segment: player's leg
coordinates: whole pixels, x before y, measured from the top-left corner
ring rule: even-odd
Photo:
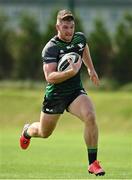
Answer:
[[[83,94],[83,95],[78,96],[70,105],[68,109],[70,113],[71,113],[76,116],[84,122],[84,137],[86,144],[89,149],[89,147],[93,148],[97,148],[98,142],[98,130],[95,118],[95,112],[91,101],[89,97]]]
[[[40,121],[39,122],[35,122],[30,125],[27,125],[25,126],[20,139],[20,144],[22,149],[27,149],[28,145],[29,147],[31,137],[39,137],[46,138],[50,136],[55,128],[58,120],[60,116],[59,114],[48,114],[41,111],[40,117]]]
[[[25,127],[24,128],[22,134],[20,138],[20,147],[21,145],[22,149],[26,149],[29,145],[31,137],[39,137],[46,138],[50,136],[55,128],[58,120],[61,114],[63,114],[66,105],[62,97],[58,97],[58,96],[54,98],[54,96],[52,99],[45,96],[44,99],[42,107],[42,112],[41,110],[40,118],[39,122],[35,122],[30,125],[23,126]]]
[[[50,136],[55,128],[58,120],[60,116],[59,114],[48,114],[41,111],[40,118],[40,122],[35,122],[28,127],[27,134],[32,137],[39,137],[46,138]]]
[[[81,119],[84,123],[84,137],[88,152],[89,165],[91,166],[94,162],[94,168],[96,165],[97,169],[91,172],[97,175],[103,175],[104,173],[103,169],[100,167],[97,161],[97,157],[98,139],[98,128],[97,126],[95,112],[92,102],[88,96],[84,94],[80,95],[70,104],[70,105],[68,109],[70,113],[76,116]]]

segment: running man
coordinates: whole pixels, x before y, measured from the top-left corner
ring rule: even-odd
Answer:
[[[80,69],[83,61],[86,67],[91,80],[95,85],[99,85],[99,79],[97,74],[94,68],[90,54],[89,48],[84,35],[82,32],[75,32],[75,20],[73,14],[68,10],[62,10],[58,12],[57,19],[56,23],[57,35],[54,37],[47,43],[42,52],[43,66],[44,75],[47,82],[46,92],[45,94],[39,121],[31,124],[26,124],[23,129],[20,139],[20,145],[22,149],[27,149],[30,143],[32,137],[48,138],[51,135],[55,128],[60,116],[64,113],[65,110],[77,117],[84,122],[84,139],[86,144],[88,157],[88,172],[97,175],[104,175],[105,172],[100,165],[97,159],[98,143],[98,128],[96,122],[96,117],[94,108],[91,100],[85,91],[83,87],[82,82],[80,78]],[[70,69],[62,72],[57,72],[57,64],[61,57],[65,54],[70,52],[74,52],[78,53],[81,57],[77,63],[73,63],[68,60],[70,64]]]

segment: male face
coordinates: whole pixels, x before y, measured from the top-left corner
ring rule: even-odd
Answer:
[[[61,22],[57,23],[56,27],[58,32],[58,37],[62,40],[66,42],[70,42],[71,41],[74,34],[75,28],[75,24],[73,20],[69,21],[64,21],[62,20]]]

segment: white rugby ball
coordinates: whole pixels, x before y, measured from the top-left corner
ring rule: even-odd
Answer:
[[[57,68],[58,71],[64,71],[68,70],[70,66],[68,65],[70,65],[68,61],[68,59],[71,59],[73,63],[76,63],[78,60],[80,56],[80,55],[74,52],[71,52],[66,54],[59,60]]]

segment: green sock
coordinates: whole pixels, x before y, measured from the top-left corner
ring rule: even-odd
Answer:
[[[87,148],[88,156],[89,164],[92,164],[97,158],[97,153],[98,149],[95,147],[96,148],[92,147],[94,148]]]

